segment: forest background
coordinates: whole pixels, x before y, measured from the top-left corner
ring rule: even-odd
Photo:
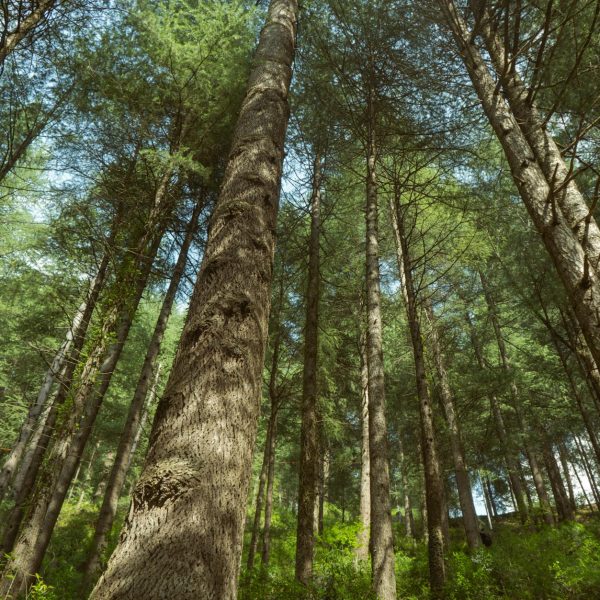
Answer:
[[[0,320],[0,524],[3,551],[1,598],[82,598],[117,598],[108,588],[118,579],[121,543],[100,583],[123,526],[138,504],[160,495],[144,475],[171,434],[157,405],[174,391],[173,361],[204,365],[191,334],[198,307],[186,316],[196,281],[244,336],[246,311],[269,323],[248,345],[261,373],[246,389],[262,388],[259,430],[253,435],[253,397],[249,391],[223,413],[238,431],[239,459],[207,484],[234,489],[226,501],[243,499],[244,540],[213,539],[187,593],[223,598],[592,598],[600,595],[600,370],[600,311],[596,276],[600,247],[596,216],[600,186],[598,125],[600,50],[599,0],[473,2],[390,0],[306,1],[300,6],[293,77],[278,100],[289,105],[273,268],[269,268],[277,200],[270,194],[248,220],[258,233],[247,257],[239,241],[240,270],[254,256],[270,298],[257,295],[241,308],[226,282],[253,281],[253,270],[234,274],[225,263],[210,263],[210,241],[244,210],[223,200],[246,109],[257,79],[273,23],[297,22],[297,2],[160,0],[22,1],[0,1]],[[137,569],[135,597],[148,598],[166,571]],[[286,133],[269,111],[274,99],[265,95],[255,118],[261,130]],[[224,336],[220,368],[225,373],[247,351]],[[221,456],[220,438],[188,435],[188,451],[204,442],[206,455]],[[226,516],[214,514],[214,531],[229,531]],[[258,169],[244,185],[265,185]],[[179,511],[184,530],[192,511]]]

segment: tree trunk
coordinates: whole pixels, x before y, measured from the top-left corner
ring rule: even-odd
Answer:
[[[268,469],[270,439],[272,434],[272,418],[272,413],[269,421],[263,454],[263,460],[259,477],[254,516],[251,537],[248,552],[247,563],[246,567],[249,572],[254,568],[254,562],[258,547],[260,532],[260,527],[263,511],[263,503],[264,503]]]
[[[82,373],[80,384],[72,399],[72,409],[55,434],[55,442],[46,466],[39,474],[28,518],[23,527],[13,553],[14,557],[5,568],[0,589],[5,594],[10,587],[12,596],[25,591],[32,582],[33,574],[38,572],[69,487],[76,471],[95,420],[128,335],[137,306],[142,296],[161,237],[157,235],[150,256],[145,259],[136,275],[131,274],[124,280],[126,284],[116,305],[110,308],[104,321],[100,339],[90,354]]]
[[[190,219],[161,309],[147,351],[121,436],[97,521],[94,533],[83,569],[84,574],[83,585],[85,590],[96,579],[100,566],[100,559],[106,547],[108,536],[112,528],[122,490],[134,450],[135,441],[140,431],[141,420],[151,384],[153,380],[153,374],[157,373],[157,361],[179,286],[187,263],[189,251],[196,233],[199,217],[205,205],[204,201],[198,201]]]
[[[371,544],[373,586],[376,595],[383,600],[396,600],[395,566],[391,512],[389,468],[385,408],[385,393],[380,284],[378,228],[378,187],[376,171],[375,113],[373,89],[369,89],[369,113],[367,155],[366,208],[366,266],[367,328],[366,345],[368,377],[369,448],[370,464]]]
[[[569,500],[572,510],[576,511],[577,507],[572,480],[569,469],[568,460],[568,454],[566,446],[563,440],[558,444],[559,456],[560,460],[563,471],[565,481],[567,485]]]
[[[479,270],[479,275],[488,310],[488,315],[494,330],[502,367],[507,377],[511,379],[511,371],[507,353],[498,318],[495,300],[491,294],[487,280],[483,272]],[[509,474],[518,509],[522,522],[526,521],[529,515],[525,497],[525,486],[521,484],[521,478],[519,474],[519,464],[513,453],[509,452],[507,459]],[[492,410],[502,446],[506,447],[509,442],[499,405],[497,400],[494,396]],[[525,425],[520,406],[520,401],[517,388],[512,380],[510,385],[513,407],[517,413],[521,431],[525,434]],[[547,510],[547,506],[542,506],[542,510]],[[525,448],[528,457],[531,453]],[[543,494],[539,501],[543,502]]]
[[[270,534],[273,508],[274,478],[277,426],[277,413],[275,413],[275,419],[272,426],[272,432],[270,440],[268,458],[267,486],[266,490],[265,511],[262,540],[261,557],[261,562],[264,567],[267,568],[270,560]]]
[[[555,501],[556,508],[559,516],[560,521],[573,520],[573,513],[569,502],[555,457],[552,445],[548,443],[544,447],[544,457]]]
[[[0,69],[6,59],[15,49],[17,45],[41,23],[57,3],[57,0],[37,0],[31,3],[32,7],[31,12],[22,20],[17,25],[13,31],[6,31],[0,40]]]
[[[319,430],[317,414],[317,403],[318,399],[317,378],[319,299],[320,275],[319,270],[320,208],[322,176],[321,171],[321,157],[318,150],[314,160],[310,213],[311,221],[309,249],[308,280],[306,296],[306,316],[304,338],[304,356],[300,454],[295,576],[297,580],[307,586],[312,578],[315,537],[315,511],[319,470]]]
[[[48,413],[47,406],[52,388],[57,377],[64,369],[67,361],[70,357],[74,340],[83,339],[98,297],[106,279],[109,263],[109,253],[105,252],[96,274],[90,283],[88,293],[76,312],[65,339],[55,356],[46,374],[40,390],[36,399],[30,408],[26,419],[21,429],[18,439],[2,467],[0,474],[0,502],[3,497],[18,466],[23,474],[20,478],[20,482],[30,464],[31,452],[27,460],[23,460],[27,444],[32,440],[32,446],[37,443],[32,438],[36,429],[41,433],[44,423],[44,418]]]
[[[543,171],[536,161],[535,155],[510,108],[500,93],[486,63],[452,0],[437,0],[453,33],[469,75],[487,116],[502,146],[511,169],[513,178],[533,222],[541,236],[565,288],[586,340],[596,362],[600,363],[600,286],[597,274],[577,234],[559,206],[554,189],[548,182]]]
[[[454,405],[454,400],[448,378],[445,362],[440,343],[437,329],[437,325],[431,304],[428,300],[425,307],[430,326],[429,335],[433,357],[439,381],[440,394],[449,430],[455,474],[467,543],[471,550],[478,548],[481,542],[479,532],[478,520],[474,504],[464,452],[460,429]]]
[[[361,375],[361,423],[362,427],[361,444],[361,468],[360,491],[360,527],[355,555],[357,561],[367,561],[369,556],[370,520],[371,516],[370,493],[370,468],[369,445],[369,419],[368,372],[365,335],[363,333],[359,342]]]
[[[406,237],[403,212],[396,197],[392,218],[396,223],[400,243],[401,257],[403,263],[407,304],[406,307],[415,363],[416,383],[421,419],[421,448],[423,459],[425,480],[428,538],[430,583],[433,597],[440,597],[446,580],[444,556],[444,535],[443,530],[444,492],[440,464],[437,452],[431,403],[427,381],[419,315],[417,309],[412,270],[412,263],[409,251],[408,241]]]
[[[494,29],[489,11],[481,4],[481,0],[471,0],[475,8],[482,8],[478,13],[481,17],[477,22],[478,31],[482,37],[510,107],[546,178],[552,189],[552,194],[556,199],[567,222],[577,236],[591,268],[596,271],[600,265],[600,231],[593,215],[578,187],[571,171],[567,166],[559,148],[540,115],[536,106],[519,75],[514,63],[515,59],[508,56],[504,45],[500,37]]]
[[[596,474],[595,474],[588,458],[586,450],[577,436],[573,436],[587,477],[597,506],[600,507],[600,492],[596,483]]]
[[[171,596],[184,600],[207,598],[233,600],[236,596],[248,491],[262,385],[262,370],[267,336],[275,229],[288,111],[287,94],[291,77],[298,7],[295,0],[272,0],[266,25],[262,31],[253,68],[236,127],[231,152],[212,220],[207,245],[175,362],[156,415],[144,471],[136,487],[123,534],[105,572],[92,593],[92,600],[155,600]]]

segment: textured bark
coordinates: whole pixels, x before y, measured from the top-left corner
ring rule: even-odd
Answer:
[[[36,429],[41,433],[49,409],[48,404],[52,389],[57,377],[65,368],[66,363],[70,356],[74,340],[85,337],[85,332],[99,294],[104,284],[109,264],[109,254],[105,253],[96,274],[90,283],[88,292],[85,299],[78,308],[64,340],[56,354],[47,372],[37,397],[31,406],[18,438],[9,455],[4,463],[0,472],[0,502],[3,497],[18,466],[23,475],[29,467],[31,452],[28,459],[23,461],[27,445],[31,440],[33,447],[39,440],[39,436],[34,436]]]
[[[372,576],[374,591],[381,600],[396,600],[395,566],[391,512],[389,464],[388,457],[387,426],[385,412],[385,395],[379,257],[378,222],[378,189],[376,170],[376,148],[374,127],[375,121],[373,92],[369,89],[369,113],[367,155],[366,208],[366,244],[367,348],[370,478]]]
[[[31,3],[31,12],[18,22],[14,28],[3,32],[0,38],[0,69],[8,56],[14,51],[16,47],[24,38],[35,30],[44,20],[53,8],[57,5],[59,0],[35,0]]]
[[[368,408],[369,404],[368,391],[368,371],[366,351],[366,343],[365,336],[361,334],[360,347],[361,389],[361,424],[362,428],[361,443],[361,468],[360,491],[360,502],[359,507],[361,529],[359,531],[357,545],[355,555],[357,561],[367,561],[369,556],[370,520],[371,516],[370,493],[370,466],[369,443],[369,415]]]
[[[553,187],[548,182],[542,169],[538,163],[532,149],[509,106],[502,96],[483,58],[456,7],[453,0],[437,0],[453,33],[466,68],[486,114],[504,150],[513,178],[530,216],[544,243],[567,293],[589,347],[598,364],[600,360],[600,286],[597,274],[591,265],[576,233],[560,206]]]
[[[406,307],[413,350],[421,423],[421,449],[423,457],[426,497],[430,583],[433,596],[438,598],[442,595],[446,577],[444,557],[444,537],[443,526],[445,503],[442,477],[436,442],[431,401],[427,382],[420,319],[417,308],[412,269],[412,263],[405,231],[402,210],[396,198],[392,219],[397,222],[404,273],[407,303]]]
[[[319,298],[320,279],[319,266],[321,177],[321,158],[317,152],[314,160],[312,190],[310,207],[311,221],[309,249],[308,279],[306,297],[306,315],[304,335],[304,352],[299,475],[295,576],[297,580],[306,585],[310,583],[312,577],[315,537],[315,511],[319,471],[319,432],[317,412],[317,402],[318,398],[317,381]]]
[[[480,544],[480,539],[477,514],[475,509],[469,477],[465,459],[461,433],[455,409],[453,395],[449,383],[446,366],[439,339],[435,317],[429,301],[426,306],[426,312],[430,326],[429,338],[435,366],[439,382],[440,395],[444,409],[450,437],[455,474],[467,543],[471,550],[475,550]]]
[[[108,536],[112,528],[117,511],[118,503],[140,431],[141,420],[154,374],[158,373],[157,364],[164,336],[182,277],[185,271],[189,251],[196,233],[199,217],[204,206],[204,201],[198,201],[190,219],[180,250],[155,326],[144,360],[117,449],[114,462],[109,476],[102,504],[96,524],[94,533],[83,569],[84,574],[83,583],[85,589],[96,579],[100,566],[100,559],[106,547]]]
[[[576,234],[591,268],[596,272],[600,264],[600,231],[593,215],[567,166],[559,148],[544,122],[525,84],[520,77],[512,57],[507,54],[506,49],[482,0],[472,0],[471,2],[480,17],[477,22],[476,26],[482,37],[510,107],[547,180],[568,224]]]
[[[236,595],[248,491],[262,385],[262,371],[267,334],[273,264],[274,237],[288,110],[287,98],[293,61],[298,7],[294,0],[272,0],[266,25],[262,31],[251,75],[236,127],[223,185],[213,214],[208,241],[176,359],[155,418],[145,468],[135,490],[123,534],[106,570],[91,595],[92,600],[155,600],[171,596],[184,600],[203,598],[234,600]]]

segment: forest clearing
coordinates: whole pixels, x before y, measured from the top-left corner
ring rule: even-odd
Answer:
[[[0,0],[0,600],[590,600],[600,596],[600,118],[600,0]]]

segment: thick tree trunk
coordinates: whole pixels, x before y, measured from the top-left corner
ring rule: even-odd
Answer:
[[[52,9],[58,4],[58,0],[35,0],[31,3],[31,12],[27,15],[18,23],[14,29],[4,32],[0,39],[0,69],[6,59],[15,49],[20,42],[37,27],[42,23]]]
[[[487,116],[498,137],[510,166],[513,178],[533,222],[540,234],[566,290],[589,347],[597,363],[600,363],[600,284],[595,269],[571,224],[561,208],[553,186],[549,184],[542,169],[536,161],[535,154],[523,133],[516,118],[503,98],[483,58],[456,7],[453,0],[437,0],[453,33],[469,75]]]
[[[367,348],[369,436],[371,525],[371,546],[373,585],[377,597],[383,600],[396,600],[395,567],[391,510],[387,431],[385,411],[385,393],[379,261],[378,218],[378,186],[376,172],[376,148],[374,127],[375,121],[373,90],[369,90],[369,114],[367,154],[366,209],[366,244]]]
[[[205,203],[199,200],[196,205],[190,219],[161,309],[144,360],[140,374],[121,435],[94,532],[83,569],[84,575],[83,585],[85,590],[96,579],[100,565],[100,559],[106,547],[108,536],[112,528],[122,490],[134,450],[135,441],[140,431],[141,420],[153,377],[157,370],[157,363],[164,337],[180,283],[187,263],[189,250],[197,230],[198,220]]]
[[[13,447],[0,472],[0,501],[1,501],[18,466],[23,475],[17,483],[20,483],[29,466],[32,453],[24,460],[25,451],[28,443],[32,440],[32,448],[39,440],[39,436],[34,435],[36,428],[41,433],[44,426],[44,417],[47,417],[49,398],[57,376],[65,369],[65,365],[71,354],[74,341],[83,338],[100,292],[104,284],[109,264],[109,254],[105,252],[96,274],[90,283],[88,292],[85,299],[79,307],[63,342],[56,354],[46,374],[40,390],[36,399],[31,406],[17,441]],[[37,441],[31,437],[38,437]]]
[[[314,159],[310,213],[311,221],[309,248],[308,280],[306,298],[306,316],[304,338],[304,356],[300,454],[295,576],[297,580],[306,585],[310,583],[312,577],[315,537],[315,510],[319,472],[319,430],[317,412],[318,391],[317,385],[318,332],[320,275],[319,267],[321,179],[321,157],[318,150]]]
[[[125,529],[104,573],[91,595],[92,600],[156,600],[166,597],[194,600],[200,597],[233,600],[236,595],[248,491],[262,385],[262,370],[267,336],[275,229],[288,111],[287,95],[291,77],[298,7],[295,0],[272,0],[266,25],[262,31],[248,87],[239,116],[224,180],[211,222],[209,237],[179,348],[166,390],[157,410],[145,467],[135,490]]]
[[[445,359],[443,355],[437,329],[437,325],[431,304],[427,301],[426,310],[430,326],[429,335],[433,357],[439,381],[440,395],[444,409],[450,437],[455,474],[467,543],[471,550],[478,548],[481,543],[477,516],[472,495],[472,491],[465,459],[461,433],[455,409],[453,395],[451,391],[446,368]]]
[[[355,555],[357,561],[367,561],[369,556],[370,523],[371,516],[370,493],[370,466],[369,443],[369,411],[368,382],[368,371],[365,336],[362,335],[359,343],[361,376],[361,424],[362,428],[361,443],[361,468],[359,513],[361,527],[359,531]]]
[[[413,350],[416,376],[416,383],[421,419],[421,447],[423,458],[425,481],[428,536],[430,584],[434,598],[441,596],[446,578],[444,551],[443,513],[445,508],[443,484],[436,443],[431,401],[427,382],[420,321],[418,314],[408,242],[405,232],[404,216],[397,198],[391,218],[396,220],[403,263],[407,305],[406,307]]]

